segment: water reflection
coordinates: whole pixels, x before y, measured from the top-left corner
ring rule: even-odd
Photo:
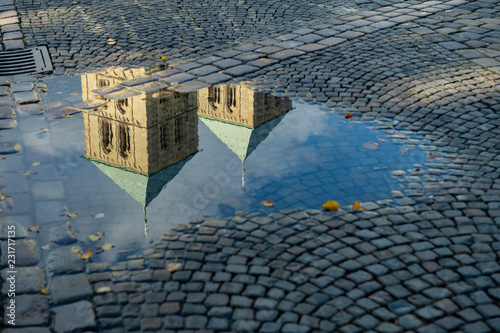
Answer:
[[[161,190],[180,170],[186,162],[186,158],[197,152],[198,144],[197,98],[196,93],[182,94],[169,91],[162,85],[153,86],[148,82],[131,87],[123,86],[132,78],[145,74],[143,70],[125,69],[113,69],[101,73],[82,75],[82,97],[84,101],[103,100],[106,104],[95,109],[85,110],[83,115],[85,136],[85,156],[144,208],[158,195]]]
[[[42,96],[47,116],[20,118],[20,129],[38,134],[41,128],[47,128],[43,140],[23,143],[29,153],[23,156],[27,168],[34,162],[42,162],[30,179],[32,186],[16,170],[17,166],[9,166],[27,186],[4,190],[29,192],[30,200],[24,200],[26,209],[32,211],[33,225],[66,221],[65,211],[79,212],[72,225],[84,236],[98,232],[106,232],[106,242],[114,243],[117,249],[137,249],[144,238],[142,234],[146,208],[150,238],[157,238],[174,225],[201,217],[227,218],[242,210],[251,212],[261,209],[266,213],[294,207],[319,208],[326,200],[338,200],[342,205],[391,198],[391,190],[403,191],[409,195],[423,195],[412,189],[407,189],[401,180],[390,177],[392,170],[407,170],[426,163],[426,154],[408,144],[403,151],[384,129],[370,128],[364,123],[348,120],[314,106],[298,103],[292,104],[290,100],[255,91],[244,84],[221,84],[184,94],[179,93],[163,79],[174,71],[153,72],[146,69],[115,68],[76,77],[60,77],[45,80],[49,91]],[[276,204],[271,208],[261,206],[264,200],[271,200]],[[365,148],[366,142],[378,143],[376,150]],[[12,163],[17,159],[9,158],[6,163]]]
[[[267,136],[281,119],[281,116],[292,109],[292,104],[290,99],[257,92],[242,84],[216,85],[191,93],[180,93],[169,90],[169,86],[152,76],[148,76],[145,69],[132,69],[116,68],[97,73],[81,75],[83,104],[98,106],[92,109],[82,109],[85,135],[85,155],[96,167],[144,208],[144,217],[146,222],[146,207],[181,170],[194,154],[198,153],[198,118],[242,161],[242,189],[245,189],[244,161]]]

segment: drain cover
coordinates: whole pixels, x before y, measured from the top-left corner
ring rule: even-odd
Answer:
[[[50,72],[53,70],[49,55],[46,46],[7,52],[0,52],[0,76],[6,76],[22,74]]]

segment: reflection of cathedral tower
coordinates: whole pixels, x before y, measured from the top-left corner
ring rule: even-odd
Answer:
[[[109,69],[102,73],[82,75],[82,95],[84,100],[100,99],[107,101],[107,104],[91,111],[84,112],[86,155],[97,167],[143,207],[158,195],[165,184],[175,177],[185,163],[187,157],[196,152],[198,147],[197,116],[197,93],[183,94],[175,93],[166,89],[166,85],[161,82],[144,79],[145,69]]]
[[[102,73],[82,75],[82,87],[84,100],[96,98],[105,99],[110,102],[95,111],[87,112],[84,116],[86,139],[86,156],[94,159],[149,175],[156,173],[165,167],[176,163],[197,151],[198,140],[196,111],[197,107],[197,97],[195,93],[187,94],[180,94],[169,91],[157,84],[147,83],[126,87],[114,88],[118,84],[144,74],[142,70],[128,69],[130,70],[116,69]]]
[[[236,85],[216,85],[203,89],[199,91],[199,106],[198,115],[204,117],[215,119],[252,128],[256,128],[265,123],[288,112],[292,107],[291,100],[287,98],[276,97],[266,93],[257,92],[242,84]]]
[[[203,123],[230,149],[238,156],[243,163],[279,122],[284,114],[292,109],[292,101],[288,98],[277,97],[261,92],[257,92],[242,84],[234,85],[216,85],[200,90],[198,96],[198,114]],[[242,187],[244,190],[244,174],[242,180]]]

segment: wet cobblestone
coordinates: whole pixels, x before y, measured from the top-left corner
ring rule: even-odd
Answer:
[[[160,252],[142,254],[110,267],[105,264],[92,263],[83,268],[63,246],[58,259],[47,265],[54,319],[49,322],[49,298],[33,288],[24,290],[18,301],[35,307],[20,307],[20,324],[45,333],[49,325],[57,332],[97,330],[105,332],[180,330],[290,332],[334,331],[419,332],[463,331],[468,332],[495,332],[500,322],[499,210],[500,204],[498,151],[500,47],[498,41],[500,3],[496,1],[347,1],[331,5],[294,2],[247,3],[238,7],[233,2],[199,3],[162,3],[162,13],[155,2],[46,2],[24,0],[0,3],[0,21],[4,50],[24,47],[19,28],[28,46],[48,45],[57,74],[77,72],[116,64],[137,65],[157,62],[165,54],[176,71],[166,72],[161,80],[179,85],[179,91],[191,91],[211,83],[250,80],[256,88],[326,106],[327,110],[368,120],[384,120],[394,139],[427,150],[426,169],[401,170],[391,175],[401,181],[402,188],[392,193],[394,200],[365,204],[364,212],[354,212],[348,206],[332,214],[318,211],[287,211],[269,216],[244,215],[223,221],[209,220],[192,222],[201,227],[169,231],[154,248]],[[16,118],[44,114],[39,102],[39,89],[19,79],[1,81],[0,130],[17,127]],[[45,284],[35,243],[19,230],[23,256],[18,257],[22,277],[37,286]],[[1,142],[0,156],[19,152],[18,142]],[[53,233],[61,246],[77,240],[66,230]],[[38,190],[44,200],[63,200],[58,191],[50,192]],[[1,199],[0,209],[7,210],[16,202]],[[68,313],[78,313],[82,320],[70,320]],[[2,228],[13,221],[1,216]],[[76,278],[80,289],[71,286]],[[39,206],[39,213],[50,209]],[[411,141],[415,135],[423,139]]]

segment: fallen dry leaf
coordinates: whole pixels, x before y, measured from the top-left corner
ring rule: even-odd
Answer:
[[[49,294],[49,288],[45,287],[47,286],[42,286],[41,288],[40,286],[40,291],[41,293],[46,295]]]
[[[49,129],[47,128],[43,128],[42,127],[41,132],[49,132]]]
[[[21,171],[22,175],[27,176],[32,174],[33,172],[30,170],[29,170],[25,172],[23,171]]]
[[[92,254],[93,253],[89,250],[88,249],[86,253],[81,253],[81,258],[84,260],[89,260]]]
[[[66,114],[65,114],[61,117],[64,118],[72,118],[72,115]]]
[[[44,250],[48,250],[53,246],[49,243],[47,245],[40,247]]]
[[[363,147],[367,149],[374,150],[378,149],[379,145],[378,143],[372,142],[367,142],[363,144]]]
[[[109,250],[114,247],[114,245],[110,243],[107,243],[100,245],[99,249],[100,248],[105,251]]]
[[[352,118],[353,117],[352,113],[347,113],[347,115],[346,113],[344,117],[347,119]]]
[[[352,207],[353,211],[362,211],[364,208],[361,204],[360,202],[356,201],[354,202]]]
[[[105,234],[102,232],[98,232],[94,235],[92,235],[88,236],[89,240],[93,241],[97,241],[101,239],[101,237]]]
[[[49,90],[45,88],[40,88],[40,91],[45,93],[46,92]]]
[[[67,212],[69,213],[66,213],[67,216],[71,218],[74,218],[78,216],[78,213],[77,212],[71,213]]]
[[[32,165],[34,167],[36,167],[40,165],[40,162],[33,162]]]
[[[169,60],[166,56],[162,56],[161,59],[164,61],[168,61]]]
[[[34,225],[32,226],[27,228],[28,231],[32,232],[36,232],[38,233],[40,229],[40,226],[38,225]]]
[[[74,246],[71,248],[72,252],[77,253],[81,253],[81,249],[79,247],[75,246]]]
[[[274,206],[274,202],[270,200],[266,200],[261,203],[261,204],[266,207],[272,207]]]
[[[334,211],[338,210],[339,206],[339,203],[336,201],[335,201],[331,200],[333,201],[328,201],[323,204],[322,207],[324,209],[327,211]]]

